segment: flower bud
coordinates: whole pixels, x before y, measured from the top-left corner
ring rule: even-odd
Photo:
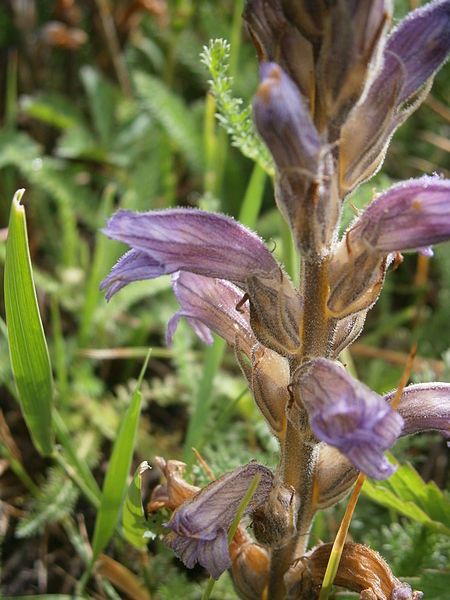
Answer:
[[[258,130],[271,152],[277,167],[276,200],[292,231],[298,247],[305,254],[323,255],[332,240],[339,215],[340,203],[337,194],[337,182],[334,176],[334,165],[330,150],[322,146],[323,142],[317,131],[305,102],[295,84],[279,65],[272,63],[266,63],[261,66],[262,81],[254,101],[254,118]]]
[[[289,401],[289,395],[288,388],[290,373],[288,360],[275,352],[258,344],[253,349],[252,365],[250,379],[250,385],[257,405],[270,427],[275,436],[281,441],[285,433],[286,425],[286,407]]]
[[[299,324],[301,317],[301,304],[299,294],[294,288],[288,277],[281,269],[278,268],[267,274],[256,274],[248,278],[247,283],[248,294],[250,301],[250,323],[253,331],[259,342],[283,356],[288,357],[298,352],[300,347],[299,330]]]

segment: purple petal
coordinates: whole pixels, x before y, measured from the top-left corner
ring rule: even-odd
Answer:
[[[254,511],[267,500],[273,486],[274,477],[272,472],[264,466],[252,462],[247,465],[240,467],[211,483],[197,494],[193,499],[185,502],[174,512],[167,526],[171,531],[166,538],[167,543],[185,564],[190,569],[197,561],[207,569],[214,578],[218,578],[231,564],[226,536],[229,528],[236,514],[237,510],[255,475],[259,472],[260,480],[253,496],[246,508],[244,514],[248,514]]]
[[[185,317],[191,327],[202,342],[210,346],[213,343],[214,339],[211,333],[211,330],[198,319],[191,317],[190,314],[184,311],[179,311],[174,314],[168,322],[166,336],[166,343],[168,346],[172,346],[173,336],[178,326],[181,317]]]
[[[412,12],[388,38],[384,51],[381,69],[363,93],[360,100],[351,112],[341,131],[340,150],[340,187],[342,195],[347,193],[376,173],[383,161],[390,140],[395,131],[423,100],[426,94],[419,95],[410,103],[405,102],[422,89],[445,59],[450,49],[450,0],[442,0],[435,2],[431,2],[424,7]]]
[[[250,328],[248,305],[244,304],[239,310],[235,309],[243,297],[243,291],[230,283],[223,280],[206,277],[185,272],[175,273],[172,282],[174,291],[182,310],[174,316],[169,323],[167,335],[168,343],[170,343],[180,316],[188,317],[189,322],[201,339],[207,343],[211,343],[212,339],[210,330],[212,330],[232,345],[238,344],[241,349],[250,357],[252,346],[257,342]]]
[[[231,559],[228,548],[227,533],[225,530],[219,530],[216,537],[212,540],[200,540],[193,538],[183,537],[172,532],[167,535],[164,540],[167,546],[173,550],[187,568],[193,568],[197,562],[206,569],[216,581],[224,571],[231,567]]]
[[[385,56],[394,55],[401,63],[405,74],[402,88],[398,98],[398,103],[405,101],[421,87],[435,72],[446,58],[450,50],[450,2],[446,0],[442,0],[429,3],[425,6],[410,13],[391,34],[386,43],[384,51]],[[387,88],[394,83],[391,79],[396,76],[392,69],[392,65],[386,60],[380,76]]]
[[[269,148],[280,171],[293,167],[315,170],[317,158],[320,147],[320,139],[307,108],[295,84],[277,63],[262,63],[261,68],[262,81],[258,89],[253,105],[255,122],[259,132]]]
[[[311,427],[318,438],[338,448],[359,470],[376,479],[383,479],[390,475],[394,469],[383,456],[383,452],[392,446],[401,432],[403,421],[400,415],[391,409],[386,403],[383,398],[347,374],[344,369],[334,362],[326,359],[314,359],[301,370],[299,380],[299,390],[301,398],[309,414]]]
[[[434,430],[440,432],[446,437],[450,437],[450,384],[436,382],[411,385],[404,390],[397,410],[404,420],[401,436],[413,434],[420,432]],[[384,396],[385,400],[389,403],[393,400],[396,392],[394,391]]]
[[[101,284],[100,289],[106,291],[106,299],[109,300],[112,296],[129,283],[140,280],[151,279],[164,274],[160,264],[151,257],[142,252],[134,250],[130,250],[122,256],[113,268],[108,276]]]
[[[350,228],[347,243],[357,243],[361,240],[379,252],[386,253],[424,247],[450,239],[450,180],[443,180],[436,177],[425,176],[418,179],[408,181],[397,184],[376,198]]]
[[[148,256],[154,267],[153,277],[181,270],[192,272],[210,277],[220,277],[244,286],[247,276],[256,272],[269,272],[277,267],[277,263],[260,238],[230,217],[195,209],[177,208],[143,213],[120,210],[110,219],[104,232],[109,237],[126,243],[134,249]],[[128,281],[133,276],[129,274]]]

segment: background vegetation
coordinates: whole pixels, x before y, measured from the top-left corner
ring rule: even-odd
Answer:
[[[200,598],[207,579],[201,568],[187,572],[154,534],[145,546],[136,539],[136,523],[129,530],[105,509],[111,499],[120,504],[127,485],[125,476],[156,455],[182,459],[192,465],[191,478],[202,485],[208,479],[190,450],[195,445],[217,475],[253,458],[274,466],[277,448],[252,401],[232,355],[218,342],[205,350],[183,322],[170,349],[164,343],[165,324],[176,309],[168,278],[132,284],[107,303],[97,287],[124,249],[99,233],[108,215],[121,206],[139,211],[185,204],[234,215],[258,231],[294,273],[290,243],[275,204],[264,157],[249,133],[246,108],[257,86],[257,63],[252,46],[240,26],[242,0],[215,2],[204,0],[5,0],[0,9],[0,264],[5,264],[7,230],[13,193],[23,186],[30,254],[40,311],[54,376],[49,388],[57,446],[48,437],[49,451],[39,454],[24,421],[10,365],[4,305],[0,306],[0,473],[3,481],[0,520],[2,597],[56,594],[95,598]],[[392,483],[367,485],[352,525],[351,536],[379,550],[396,572],[436,599],[447,597],[450,514],[446,485],[447,445],[436,435],[425,435],[399,442],[393,452],[402,465],[410,461],[423,479],[406,466]],[[389,278],[380,301],[369,316],[364,335],[352,346],[349,356],[360,379],[382,393],[396,386],[412,342],[419,343],[413,381],[448,380],[450,369],[450,254],[448,244],[437,248],[433,260],[412,253]],[[438,75],[431,96],[395,137],[381,176],[359,190],[346,207],[348,218],[371,197],[374,185],[378,191],[398,180],[438,171],[449,177],[448,144],[450,112],[443,102],[449,91],[449,65]],[[338,507],[320,515],[315,524],[313,541],[333,539],[343,508]],[[32,325],[32,300],[25,278],[18,291],[25,302],[13,302],[19,322]],[[211,37],[231,41],[230,57],[221,43],[209,57],[210,75],[199,55]],[[39,341],[38,336],[16,342],[33,367]],[[212,594],[220,600],[235,597],[228,577],[222,577]],[[395,18],[400,17],[419,2],[397,0]],[[215,76],[217,99],[207,93],[210,76]],[[141,383],[136,382],[150,347],[151,355]],[[222,112],[222,129],[215,118],[216,102]],[[147,470],[146,488],[157,475]],[[233,78],[232,97],[225,71]],[[147,528],[157,533],[158,523],[148,523]]]

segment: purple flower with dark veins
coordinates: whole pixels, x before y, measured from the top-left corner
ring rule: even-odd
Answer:
[[[318,438],[337,448],[352,462],[355,467],[374,479],[384,479],[390,476],[396,468],[384,458],[383,452],[392,446],[402,431],[403,418],[389,406],[383,398],[350,376],[338,363],[322,358],[318,358],[311,361],[301,368],[297,381],[300,398],[308,412],[312,430]]]
[[[244,514],[249,514],[261,506],[268,498],[273,485],[274,476],[271,470],[255,462],[252,462],[224,475],[201,490],[195,497],[181,505],[173,514],[167,526],[171,531],[165,538],[165,542],[183,562],[188,568],[192,568],[197,562],[207,570],[214,579],[218,579],[222,573],[231,566],[227,537],[227,533],[235,517],[240,504],[255,476],[260,474],[260,480],[253,496],[246,508]]]
[[[121,258],[101,285],[101,289],[106,290],[108,298],[130,282],[141,279],[149,279],[180,271],[186,271],[209,277],[226,279],[244,288],[248,277],[260,273],[270,273],[279,266],[261,239],[255,234],[230,217],[190,208],[177,208],[143,213],[120,210],[110,219],[104,232],[109,237],[127,244],[133,249]]]

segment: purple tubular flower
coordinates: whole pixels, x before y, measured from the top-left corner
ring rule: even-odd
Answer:
[[[393,411],[383,398],[353,378],[337,363],[326,359],[319,358],[311,361],[301,371],[298,379],[300,395],[309,415],[311,428],[318,438],[337,448],[352,462],[355,467],[374,479],[384,479],[391,475],[395,469],[384,457],[383,452],[392,446],[402,431],[403,419],[397,412]]]
[[[372,202],[350,228],[348,241],[350,244],[362,240],[375,250],[384,253],[414,249],[426,247],[450,239],[450,180],[443,180],[436,177],[425,176],[418,179],[406,181],[398,184],[381,194]]]
[[[173,275],[172,282],[175,295],[181,306],[181,310],[175,314],[169,322],[167,332],[167,341],[169,346],[180,318],[185,316],[196,333],[207,344],[212,343],[211,329],[232,345],[238,344],[240,349],[249,357],[256,340],[250,328],[248,304],[244,304],[238,311],[236,307],[243,297],[243,291],[227,281],[205,277],[185,272],[179,272]]]
[[[185,502],[174,512],[167,526],[172,531],[165,537],[165,542],[183,562],[188,568],[192,568],[197,562],[205,568],[215,580],[232,565],[228,547],[227,534],[238,508],[254,477],[259,474],[260,480],[253,496],[246,508],[244,514],[249,514],[266,502],[273,486],[273,472],[254,461],[226,474],[203,489],[191,500]]]
[[[260,134],[269,148],[280,171],[292,167],[309,169],[314,171],[320,146],[320,140],[319,135],[313,123],[307,107],[295,84],[277,63],[262,63],[260,69],[262,80],[257,92],[253,106],[255,123]]]
[[[109,220],[104,233],[111,238],[126,243],[138,253],[139,259],[125,255],[102,284],[103,289],[107,289],[110,296],[123,286],[135,279],[142,279],[145,272],[149,278],[180,271],[188,271],[206,276],[227,279],[243,287],[247,278],[250,274],[269,272],[278,267],[277,263],[260,238],[230,217],[190,208],[177,208],[143,213],[120,210]],[[143,256],[148,256],[148,266],[143,259]]]
[[[397,100],[399,104],[405,101],[421,87],[435,72],[446,58],[450,49],[450,0],[438,0],[410,13],[390,35],[386,43],[384,51],[385,56],[393,55],[401,62],[404,73],[404,82]],[[391,63],[387,60],[379,76],[386,86],[393,85],[392,77],[396,76]]]
[[[401,436],[409,435],[421,432],[434,430],[439,432],[446,437],[450,437],[450,384],[446,383],[433,382],[407,386],[403,391],[398,408],[398,412],[402,417],[404,422]],[[383,397],[390,404],[395,395],[395,391],[394,391]]]

